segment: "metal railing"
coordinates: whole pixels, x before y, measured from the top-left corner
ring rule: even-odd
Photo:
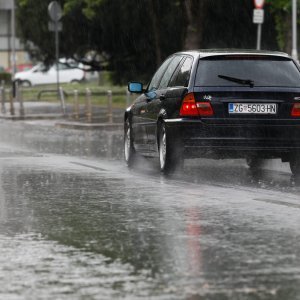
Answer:
[[[58,94],[56,89],[48,89],[40,90],[37,94],[37,100],[42,100],[42,97],[47,94],[56,94],[61,106],[61,114],[65,117],[76,121],[93,122],[96,120],[101,120],[101,122],[114,123],[116,119],[120,118],[120,112],[123,113],[123,108],[116,109],[114,106],[114,96],[124,97],[124,108],[129,106],[133,100],[133,95],[127,91],[122,93],[120,92],[114,92],[110,90],[105,91],[93,90],[90,88],[86,88],[83,92],[76,89],[72,91],[67,91],[60,87]],[[1,111],[2,115],[18,116],[24,118],[26,117],[25,113],[26,101],[23,100],[23,89],[16,80],[12,88],[7,88],[3,85],[0,86],[0,95]],[[100,106],[96,100],[100,97],[106,97],[106,105]],[[85,99],[80,101],[80,97]]]

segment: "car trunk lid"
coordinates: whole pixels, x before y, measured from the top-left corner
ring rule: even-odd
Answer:
[[[297,106],[296,113],[292,114],[293,109],[300,101],[300,73],[296,64],[288,57],[283,56],[251,55],[246,55],[226,55],[206,57],[199,60],[194,86],[194,96],[196,103],[205,102],[209,101],[214,113],[208,117],[201,117],[204,122],[211,120],[235,123],[246,119],[250,122],[255,122],[255,120],[265,120],[294,119],[297,115]]]
[[[206,117],[202,117],[203,121],[209,121],[209,119],[219,119],[225,121],[230,121],[234,123],[240,120],[246,119],[253,120],[261,119],[268,120],[291,119],[295,118],[291,113],[295,104],[300,102],[300,89],[279,89],[275,91],[274,89],[263,89],[259,88],[255,89],[248,89],[241,91],[232,91],[224,89],[221,91],[214,91],[197,88],[194,92],[194,96],[196,103],[206,102],[210,101],[213,111],[213,115]],[[248,110],[244,108],[248,105]]]

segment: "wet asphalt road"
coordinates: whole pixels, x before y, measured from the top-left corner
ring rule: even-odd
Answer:
[[[119,132],[80,131],[57,129],[46,123],[39,127],[34,123],[11,123],[1,122],[0,130],[0,299],[245,299],[300,299],[300,184],[287,172],[265,170],[258,174],[251,174],[243,161],[223,161],[219,162],[195,160],[186,163],[184,174],[177,174],[171,178],[163,178],[149,162],[142,160],[140,165],[135,171],[128,171],[121,159],[122,155],[122,137]]]

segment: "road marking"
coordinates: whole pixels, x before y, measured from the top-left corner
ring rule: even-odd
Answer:
[[[104,171],[104,172],[108,171],[108,170],[101,168],[85,164],[76,162],[69,162],[72,164],[81,166],[89,168],[100,171]]]
[[[269,199],[261,199],[255,198],[252,200],[256,201],[268,203],[279,205],[295,208],[296,208],[300,209],[300,204],[289,203],[287,202],[280,201]]]

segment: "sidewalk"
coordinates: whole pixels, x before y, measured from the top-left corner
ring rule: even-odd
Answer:
[[[76,120],[72,110],[73,106],[67,105],[65,111],[65,116],[62,112],[61,104],[57,103],[42,102],[24,102],[24,116],[20,112],[20,107],[17,103],[15,107],[14,115],[11,115],[8,103],[6,103],[4,112],[0,113],[0,119],[15,121],[32,121],[28,123],[40,123],[41,125],[46,124],[52,124],[56,127],[61,128],[66,128],[82,130],[123,130],[123,114],[125,109],[113,109],[113,122],[109,123],[108,121],[107,108],[98,106],[93,107],[92,122],[88,122],[85,112],[85,107],[81,105],[79,113]]]

